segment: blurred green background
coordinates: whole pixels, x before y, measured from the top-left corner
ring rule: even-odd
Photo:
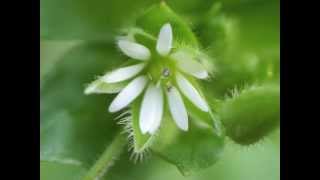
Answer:
[[[41,59],[40,75],[41,85],[41,130],[40,164],[42,180],[55,180],[59,179],[70,180],[80,179],[86,172],[112,140],[116,133],[120,130],[120,126],[113,120],[115,116],[106,113],[107,104],[113,98],[103,95],[84,96],[83,91],[86,84],[92,81],[94,77],[120,64],[118,60],[123,58],[115,47],[114,36],[119,34],[119,29],[133,24],[134,17],[150,6],[160,2],[159,0],[51,0],[41,0]],[[174,11],[188,22],[201,44],[208,54],[214,58],[217,71],[211,85],[205,86],[210,96],[222,100],[227,96],[234,87],[258,83],[279,81],[280,41],[280,5],[279,0],[169,0],[165,1]],[[121,180],[131,179],[144,180],[160,180],[164,179],[181,180],[276,180],[280,179],[280,160],[279,129],[275,129],[269,135],[252,145],[244,146],[237,144],[227,137],[224,151],[220,160],[209,168],[197,172],[187,177],[182,176],[175,166],[155,156],[149,156],[142,162],[134,163],[129,158],[130,153],[125,150],[122,155],[108,171],[102,179]]]
[[[104,179],[121,180],[130,180],[134,179],[145,180],[161,180],[165,179],[180,180],[210,180],[214,179],[219,180],[280,180],[280,163],[279,140],[279,133],[278,131],[258,144],[247,147],[241,147],[231,142],[227,142],[225,151],[222,158],[216,164],[209,168],[187,177],[182,176],[176,168],[176,167],[163,161],[163,160],[153,156],[148,158],[144,162],[135,164],[126,156],[122,157],[110,170]],[[79,168],[71,166],[65,166],[61,167],[54,164],[42,163],[41,166],[41,179],[59,179],[63,177],[66,179],[75,179],[75,177],[79,173],[74,171],[85,171]]]

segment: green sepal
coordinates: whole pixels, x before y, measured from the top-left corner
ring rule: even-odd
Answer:
[[[152,136],[148,134],[143,134],[140,129],[139,122],[140,110],[142,101],[142,97],[139,97],[138,99],[133,102],[130,106],[131,118],[132,124],[131,129],[132,127],[132,132],[130,132],[132,137],[132,139],[130,139],[134,142],[130,142],[133,146],[134,153],[142,153],[146,151],[149,147],[151,144]]]

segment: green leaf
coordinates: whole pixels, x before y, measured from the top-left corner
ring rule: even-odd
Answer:
[[[54,180],[61,179],[76,180],[80,179],[83,174],[85,173],[86,169],[81,166],[66,164],[53,162],[49,162],[43,161],[44,162],[40,162],[40,179],[45,180]]]
[[[158,37],[158,34],[161,28],[164,24],[169,22],[171,25],[173,29],[173,46],[176,46],[180,44],[197,47],[198,43],[195,36],[194,35],[185,20],[184,20],[173,12],[163,1],[159,5],[155,5],[153,6],[141,15],[136,21],[136,26],[141,29],[155,37]]]
[[[77,40],[113,40],[113,37],[118,29],[129,23],[133,20],[135,14],[140,11],[149,6],[158,0],[137,0],[133,1],[127,0],[93,0],[89,1],[85,0],[41,0],[40,14],[41,18],[41,37],[47,39],[57,39],[68,40],[72,39]]]
[[[180,171],[184,175],[189,175],[193,173],[202,169],[207,168],[213,165],[220,157],[223,150],[224,144],[224,138],[216,135],[212,127],[200,127],[194,124],[195,119],[189,119],[189,130],[186,132],[182,131],[176,127],[173,120],[170,116],[166,116],[162,121],[162,126],[159,133],[158,138],[154,140],[154,142],[151,148],[154,153],[164,159],[170,163],[174,164]]]
[[[278,126],[280,118],[280,89],[278,84],[265,84],[260,86],[253,86],[249,88],[243,89],[240,93],[236,93],[233,97],[225,101],[221,106],[219,110],[219,114],[221,118],[222,123],[225,125],[226,133],[229,137],[239,144],[246,145],[254,143],[258,141],[267,135]]]
[[[133,23],[136,16],[155,3],[159,3],[161,0],[134,0],[136,1],[128,0],[93,0],[89,1],[83,0],[41,0],[40,13],[41,19],[41,38],[47,39],[70,40],[113,40],[113,36],[116,35],[118,30]],[[214,0],[183,1],[181,0],[169,0],[168,3],[174,9],[181,13],[192,16],[203,12],[203,8],[207,9]]]
[[[73,48],[66,53],[46,75],[46,78],[41,81],[42,86],[41,91],[40,110],[41,114],[40,143],[40,156],[43,161],[76,162],[86,168],[90,167],[113,139],[115,135],[119,130],[119,126],[114,121],[115,116],[107,112],[107,107],[112,100],[111,96],[101,98],[101,96],[88,96],[84,94],[85,85],[92,80],[94,76],[112,68],[117,65],[121,64],[124,60],[116,49],[113,44],[95,42],[91,43],[82,44]]]
[[[209,50],[207,53],[211,55],[213,62],[216,66],[217,71],[212,83],[203,83],[208,91],[215,97],[224,97],[228,91],[236,86],[242,86],[245,84],[259,83],[269,81],[278,81],[279,77],[280,55],[279,47],[280,43],[279,28],[279,1],[271,1],[249,1],[241,3],[230,4],[220,3],[215,4],[212,8],[199,24],[196,30],[198,33],[199,40],[204,47]]]
[[[48,41],[42,40],[40,43],[40,80],[42,81],[48,71],[49,73],[51,69],[52,69],[57,61],[61,60],[61,56],[62,56],[75,46],[76,46],[82,42],[76,41]]]
[[[245,3],[238,4],[237,6],[224,6],[222,9],[225,14],[229,17],[233,18],[238,23],[237,25],[239,28],[239,35],[237,38],[237,44],[239,49],[245,49],[254,51],[259,52],[263,52],[267,50],[264,48],[272,48],[276,50],[279,49],[280,33],[280,2],[277,0],[272,0],[270,1],[249,1]]]

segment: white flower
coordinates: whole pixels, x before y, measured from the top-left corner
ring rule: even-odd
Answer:
[[[117,44],[120,49],[126,56],[139,61],[137,64],[119,68],[103,76],[102,79],[105,83],[116,83],[131,79],[134,79],[124,87],[115,98],[109,107],[109,112],[116,112],[125,108],[137,98],[141,94],[145,91],[141,105],[139,117],[139,126],[142,133],[154,134],[160,126],[164,109],[164,102],[168,102],[169,111],[177,126],[184,131],[188,131],[188,114],[181,95],[182,94],[193,103],[196,107],[205,112],[209,112],[209,107],[204,99],[184,74],[190,75],[198,79],[207,79],[208,73],[201,63],[195,60],[187,53],[179,50],[172,52],[173,35],[171,25],[167,22],[160,30],[155,49],[158,54],[152,54],[148,48],[136,42],[124,39],[118,40]],[[163,100],[166,96],[167,101]]]

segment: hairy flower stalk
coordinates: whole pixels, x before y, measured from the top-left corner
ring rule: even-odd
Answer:
[[[156,47],[147,47],[132,40],[126,39],[121,39],[117,41],[117,45],[124,54],[137,62],[136,64],[122,67],[106,74],[99,79],[106,83],[118,83],[130,80],[120,91],[109,106],[108,110],[112,113],[120,111],[127,107],[141,95],[143,96],[139,115],[139,128],[143,134],[155,134],[159,128],[163,117],[165,106],[168,106],[169,111],[173,120],[180,129],[184,131],[188,131],[188,111],[185,106],[184,97],[188,99],[193,104],[202,111],[209,113],[209,108],[207,103],[199,91],[191,82],[188,78],[205,79],[209,77],[208,73],[203,65],[184,51],[179,49],[173,50],[173,36],[171,24],[167,23],[161,27],[156,43]],[[90,84],[86,91],[94,92],[95,84]]]

